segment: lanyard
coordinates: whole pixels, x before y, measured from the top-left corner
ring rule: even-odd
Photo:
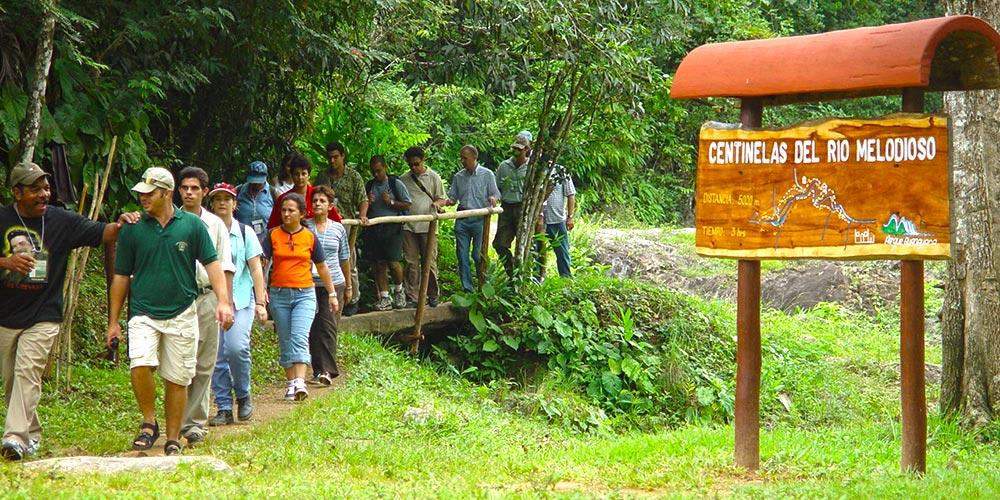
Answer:
[[[43,213],[41,224],[41,233],[40,240],[39,244],[41,248],[36,248],[34,242],[32,238],[28,238],[30,244],[31,244],[33,252],[41,252],[44,247],[44,240],[45,228],[44,215]],[[28,227],[21,217],[17,208],[16,203],[14,206],[14,211],[22,225],[26,230]]]

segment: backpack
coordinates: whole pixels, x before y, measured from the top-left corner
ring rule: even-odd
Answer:
[[[400,193],[398,186],[401,182],[397,176],[391,174],[387,174],[388,180],[392,193],[396,200],[404,200]],[[371,179],[365,183],[365,189],[366,193],[370,193],[373,187],[374,187],[375,179]],[[397,210],[398,215],[405,215],[409,214],[407,209]]]

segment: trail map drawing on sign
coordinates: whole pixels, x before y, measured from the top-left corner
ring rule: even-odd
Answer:
[[[802,176],[800,180],[796,169],[793,169],[793,178],[794,186],[788,189],[779,200],[776,195],[776,190],[772,194],[772,205],[771,214],[763,217],[755,209],[754,216],[748,221],[751,223],[776,227],[778,231],[775,236],[775,244],[776,248],[781,228],[785,223],[793,207],[800,201],[809,200],[814,208],[828,211],[829,213],[824,224],[821,240],[825,238],[825,233],[830,221],[830,217],[835,214],[850,226],[852,224],[869,224],[874,223],[875,219],[857,219],[848,214],[843,205],[837,201],[835,191],[819,178],[809,178]],[[847,237],[845,232],[845,246],[847,243]]]

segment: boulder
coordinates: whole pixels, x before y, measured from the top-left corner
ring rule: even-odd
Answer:
[[[767,273],[767,279],[763,280],[761,294],[764,305],[787,312],[792,312],[797,308],[808,309],[821,302],[848,303],[851,298],[850,282],[840,265],[830,262],[823,262],[811,267],[783,269]]]

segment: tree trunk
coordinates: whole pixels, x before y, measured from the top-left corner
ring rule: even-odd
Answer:
[[[522,203],[522,211],[517,230],[514,257],[515,267],[521,269],[523,276],[528,276],[533,272],[534,262],[531,258],[537,222],[551,178],[551,164],[556,162],[573,122],[574,111],[585,76],[579,72],[575,64],[569,64],[557,74],[553,85],[546,87],[546,94],[539,120],[539,131],[530,157],[524,184]],[[564,110],[555,117],[551,118],[555,105],[567,80],[569,84],[568,101]]]
[[[42,2],[43,14],[32,75],[33,80],[30,85],[28,104],[25,117],[20,132],[19,151],[17,163],[32,161],[39,131],[41,118],[41,108],[44,102],[49,72],[51,64],[55,26],[55,2]]]
[[[977,427],[990,422],[1000,408],[1000,259],[996,247],[1000,239],[1000,201],[1000,113],[1000,90],[945,93],[945,111],[951,115],[953,134],[953,258],[949,265],[942,319],[943,353],[941,408],[944,413],[960,413],[969,425]],[[995,26],[1000,22],[1000,5],[994,0],[961,1],[951,0],[948,4],[948,14],[972,14]]]

